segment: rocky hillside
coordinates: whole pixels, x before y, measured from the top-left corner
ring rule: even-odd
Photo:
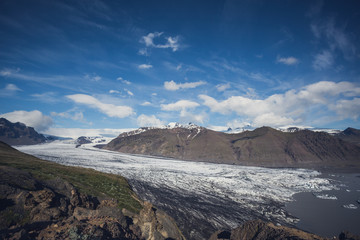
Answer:
[[[218,163],[273,167],[319,167],[323,166],[344,168],[349,167],[360,167],[360,147],[355,144],[350,142],[323,132],[315,132],[307,130],[303,130],[292,132],[283,132],[267,127],[258,128],[253,131],[247,131],[235,134],[227,134],[192,125],[189,127],[184,127],[180,126],[171,128],[144,128],[131,132],[121,134],[104,147],[105,149],[134,154],[139,154],[169,157],[186,160],[203,161]]]
[[[281,226],[277,226],[271,223],[258,220],[253,221],[249,221],[238,227],[230,231],[224,231],[220,230],[212,235],[209,240],[223,240],[227,239],[234,240],[281,240],[285,239],[290,240],[324,240],[328,239],[306,232],[297,229]],[[331,239],[348,240],[356,240],[360,239],[360,237],[351,234],[347,232],[343,232],[339,234],[339,238],[333,238]]]
[[[138,200],[125,179],[120,176],[102,173],[88,169],[62,166],[54,163],[43,161],[31,156],[21,153],[0,141],[0,239],[184,239],[174,220],[149,203]]]
[[[38,133],[31,127],[27,127],[25,124],[17,122],[18,123],[13,123],[4,118],[0,118],[0,141],[2,141],[10,145],[29,145],[42,143],[46,141],[46,138],[42,135]]]

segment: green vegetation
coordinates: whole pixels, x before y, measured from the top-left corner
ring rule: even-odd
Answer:
[[[22,226],[30,222],[30,220],[29,215],[30,217],[29,211],[26,211],[26,210],[22,212],[17,210],[16,208],[11,206],[4,210],[5,211],[0,212],[0,217],[2,220],[0,223],[0,229],[4,229],[14,224],[18,224],[18,225]]]
[[[103,173],[95,170],[86,168],[65,166],[52,162],[41,160],[33,156],[22,153],[5,145],[5,144],[0,143],[0,165],[10,166],[19,169],[29,172],[36,178],[40,180],[45,180],[57,178],[57,177],[67,181],[76,187],[80,192],[97,197],[108,197],[116,199],[119,203],[119,208],[124,208],[136,213],[140,211],[142,207],[134,192],[131,189],[126,179],[119,175]]]

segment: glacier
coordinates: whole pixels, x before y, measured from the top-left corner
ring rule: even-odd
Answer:
[[[318,192],[336,189],[338,185],[330,179],[320,177],[320,172],[305,169],[267,168],[185,161],[156,157],[126,154],[95,148],[93,144],[85,144],[77,148],[73,141],[54,141],[54,142],[36,145],[15,147],[21,151],[43,159],[66,165],[86,167],[109,173],[119,174],[127,178],[134,191],[143,199],[151,202],[166,212],[175,219],[186,237],[190,239],[206,239],[215,231],[221,228],[226,229],[234,228],[246,220],[255,219],[268,220],[281,225],[294,225],[299,220],[284,210],[285,204],[293,200],[293,195],[300,192]]]

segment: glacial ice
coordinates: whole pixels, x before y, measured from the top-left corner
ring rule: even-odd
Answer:
[[[357,209],[358,207],[356,205],[352,204],[346,204],[348,205],[343,205],[344,208],[351,209]]]
[[[336,196],[327,194],[315,193],[312,194],[316,197],[316,198],[328,200],[337,200],[338,198]]]

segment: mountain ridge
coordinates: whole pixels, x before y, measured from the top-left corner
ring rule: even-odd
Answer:
[[[175,158],[183,160],[202,161],[217,163],[233,164],[270,167],[303,167],[307,168],[322,167],[343,168],[360,167],[360,147],[349,140],[348,142],[346,137],[339,137],[339,134],[332,135],[324,132],[315,132],[308,130],[300,130],[292,132],[284,132],[268,127],[264,127],[258,128],[252,131],[245,131],[240,133],[230,134],[215,131],[198,126],[190,128],[184,128],[180,126],[172,128],[143,128],[138,131],[136,130],[131,133],[123,133],[106,145],[104,149],[117,151],[126,153],[158,156]],[[341,132],[342,135],[347,136],[346,133]]]
[[[47,140],[43,135],[38,133],[33,127],[26,126],[25,124],[19,122],[13,123],[4,118],[0,118],[0,141],[2,141],[10,145],[30,145],[42,143],[46,141]]]

